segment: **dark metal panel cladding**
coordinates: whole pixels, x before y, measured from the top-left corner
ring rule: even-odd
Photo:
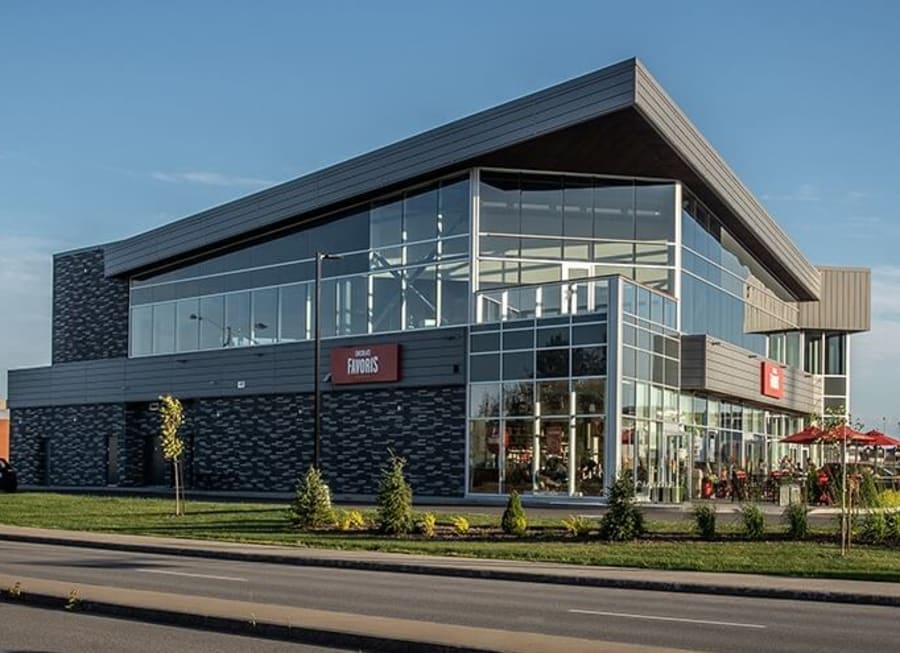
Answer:
[[[106,246],[106,275],[112,276],[149,266],[188,252],[270,227],[309,212],[333,207],[357,197],[422,176],[459,167],[465,162],[496,149],[525,141],[630,106],[634,100],[635,60],[628,60],[462,119],[314,173],[116,243]]]
[[[635,106],[692,169],[704,180],[726,206],[730,207],[735,218],[742,224],[744,233],[756,241],[750,244],[754,250],[769,253],[766,262],[777,278],[784,279],[799,299],[817,299],[820,291],[820,281],[818,272],[737,176],[644,67],[638,62],[636,66]]]
[[[265,394],[312,392],[313,343],[303,342],[271,346],[199,352],[129,359],[103,360],[62,364],[46,367],[11,371],[9,405],[13,408],[58,405],[152,401],[162,394],[171,393],[183,398],[228,397]],[[324,389],[332,391],[464,385],[466,377],[466,327],[324,340],[322,346],[322,375],[328,372],[331,348],[384,343],[401,343],[401,381],[393,384],[362,384],[345,387],[333,387],[326,383]]]

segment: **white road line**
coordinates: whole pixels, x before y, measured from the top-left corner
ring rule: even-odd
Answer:
[[[567,611],[573,613],[639,619],[674,622],[724,626],[755,629],[764,629],[768,626],[758,624],[754,624],[693,619],[672,617],[623,613],[600,611],[575,609],[571,609]]]
[[[145,573],[159,574],[179,576],[217,580],[240,582],[248,582],[246,578],[201,574],[166,570],[142,568],[134,569],[134,571]]]

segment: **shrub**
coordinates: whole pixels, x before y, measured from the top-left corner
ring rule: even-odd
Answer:
[[[694,527],[697,533],[705,540],[713,540],[716,536],[716,512],[714,506],[706,504],[696,504],[693,509],[693,515],[695,522]]]
[[[591,521],[585,517],[581,516],[571,515],[569,517],[562,519],[562,524],[568,534],[577,537],[582,537],[588,535],[593,525]]]
[[[900,490],[883,490],[879,495],[879,505],[886,508],[900,508]]]
[[[456,533],[461,534],[465,534],[470,530],[470,525],[467,519],[463,516],[456,516],[452,518],[452,524]]]
[[[323,480],[320,471],[311,466],[304,477],[298,481],[295,497],[290,507],[291,519],[292,523],[301,528],[322,528],[334,525],[335,521],[335,516],[331,501],[330,489]]]
[[[502,516],[501,523],[501,527],[504,532],[512,535],[521,536],[525,535],[527,528],[527,522],[525,512],[522,506],[519,494],[514,489],[510,494],[506,508]]]
[[[895,511],[886,514],[887,528],[887,537],[889,542],[895,546],[900,546],[900,512]]]
[[[360,529],[365,527],[366,523],[364,517],[359,511],[351,510],[342,510],[337,513],[336,522],[340,530],[345,531],[353,529]]]
[[[435,536],[436,516],[432,513],[425,513],[417,524],[419,532],[426,538],[431,538]]]
[[[868,512],[865,516],[863,520],[859,536],[862,541],[868,544],[883,544],[889,540],[889,532],[888,521],[884,513],[880,512]]]
[[[765,520],[764,515],[758,505],[750,503],[741,506],[741,517],[743,533],[748,539],[755,540],[759,540],[763,538],[765,534]]]
[[[627,474],[619,478],[610,489],[608,510],[600,522],[600,537],[609,541],[621,541],[635,539],[645,533],[645,523],[643,513],[635,504],[635,489],[632,477]]]
[[[791,539],[798,540],[803,540],[809,533],[808,518],[809,511],[806,505],[795,503],[787,505],[783,513],[783,517],[787,525],[787,534]]]
[[[390,452],[390,458],[389,465],[383,470],[377,498],[379,527],[382,532],[388,534],[408,534],[412,528],[412,490],[404,475],[405,459]]]
[[[870,470],[866,469],[862,474],[859,491],[860,493],[860,502],[863,507],[873,508],[881,506],[879,494],[875,482],[874,476]]]

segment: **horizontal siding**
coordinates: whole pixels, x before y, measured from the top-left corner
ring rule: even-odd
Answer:
[[[682,386],[684,390],[698,391],[745,400],[774,409],[781,409],[806,414],[820,413],[822,393],[821,380],[793,367],[785,367],[785,391],[783,399],[774,399],[761,395],[761,363],[767,359],[727,342],[702,336],[687,336],[682,339],[682,353],[684,364],[690,364],[690,359],[702,360],[705,378],[701,381],[696,373],[682,374]]]
[[[105,247],[107,276],[118,275],[271,226],[306,213],[323,210],[378,190],[426,175],[452,169],[476,157],[607,114],[631,105],[634,100],[634,61],[630,60],[482,112],[306,176]]]
[[[305,343],[142,358],[69,363],[55,366],[11,371],[9,375],[9,404],[14,408],[73,404],[151,401],[166,392],[184,398],[224,397],[262,394],[311,392],[313,388],[312,370],[314,355],[313,343]],[[331,348],[397,342],[401,344],[401,380],[394,384],[364,384],[334,387],[323,382],[323,392],[373,388],[464,385],[466,377],[466,328],[449,328],[402,334],[325,340],[322,344],[322,375],[328,373]],[[246,385],[242,390],[237,387],[240,380]]]
[[[647,71],[638,63],[636,74],[635,104],[638,109],[682,158],[695,171],[746,226],[758,241],[753,245],[769,250],[774,260],[781,264],[794,283],[788,284],[804,298],[816,299],[821,289],[818,272],[708,142]]]
[[[799,320],[801,328],[854,332],[870,331],[871,325],[871,270],[862,268],[821,267],[822,287],[821,300],[814,302],[799,302]]]

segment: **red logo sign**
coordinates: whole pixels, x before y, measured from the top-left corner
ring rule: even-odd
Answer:
[[[395,344],[339,348],[331,351],[331,365],[332,383],[336,385],[346,384],[392,382],[398,381],[400,377],[400,369],[399,360],[400,346]]]
[[[782,398],[784,394],[784,371],[779,365],[772,363],[763,361],[761,364],[761,391],[762,395],[778,399]]]

